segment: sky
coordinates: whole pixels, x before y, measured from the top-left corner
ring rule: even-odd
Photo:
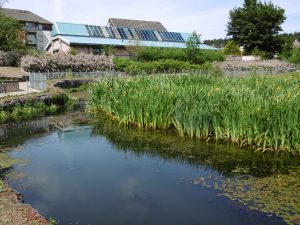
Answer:
[[[106,25],[109,17],[132,19],[160,21],[169,31],[180,32],[186,32],[190,33],[194,31],[201,35],[202,40],[226,37],[226,26],[228,22],[229,14],[229,10],[243,5],[243,0],[152,0],[60,0],[10,0],[3,7],[10,8],[29,10],[52,22],[67,22],[98,25]],[[282,26],[286,33],[300,32],[300,0],[272,0],[272,3],[285,9],[285,15],[287,18],[285,22]]]

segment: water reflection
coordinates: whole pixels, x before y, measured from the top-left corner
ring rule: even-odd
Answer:
[[[216,144],[182,138],[158,132],[140,132],[133,129],[129,129],[122,127],[103,116],[97,120],[93,130],[92,135],[96,136],[98,135],[103,136],[112,143],[116,151],[125,151],[127,159],[132,155],[139,157],[146,155],[153,158],[158,157],[168,161],[172,160],[184,164],[188,164],[193,167],[206,167],[217,171],[224,176],[249,175],[256,177],[262,177],[280,173],[287,174],[289,169],[300,165],[300,155],[267,153],[254,152],[251,150],[243,150],[229,144]]]
[[[272,188],[266,186],[265,191],[260,192],[262,185],[276,184],[277,180],[271,179],[281,174],[284,180],[288,180],[289,192],[277,192],[286,199],[285,204],[292,207],[293,213],[297,212],[298,204],[290,204],[289,198],[299,201],[299,183],[295,178],[299,173],[294,174],[291,180],[285,174],[289,173],[289,168],[299,166],[299,158],[292,155],[263,154],[245,150],[238,149],[230,145],[215,144],[183,139],[160,132],[147,133],[121,127],[107,118],[101,116],[94,124],[93,129],[84,129],[71,132],[48,132],[50,122],[46,119],[41,131],[46,134],[29,138],[31,127],[6,137],[5,142],[13,142],[16,147],[18,142],[22,148],[14,148],[11,156],[31,160],[31,165],[16,165],[12,172],[23,176],[6,177],[10,184],[19,191],[23,193],[25,201],[31,204],[45,216],[57,218],[63,224],[143,224],[147,225],[204,224],[228,224],[232,225],[249,224],[285,224],[282,220],[270,215],[279,215],[287,221],[291,221],[291,214],[283,214],[283,210],[272,202]],[[248,199],[249,194],[243,191],[244,185],[253,186],[254,192],[250,192],[251,196],[268,196],[267,200],[258,198],[252,199],[265,206],[260,208],[253,205],[253,211],[243,206]],[[75,116],[69,115],[67,119],[62,116],[59,120],[63,121],[75,119]],[[255,210],[274,210],[267,214]],[[224,194],[229,198],[219,197],[220,192]],[[241,198],[240,204],[232,200]],[[292,193],[293,187],[298,187]]]

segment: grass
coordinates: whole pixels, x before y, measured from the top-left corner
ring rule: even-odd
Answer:
[[[217,77],[212,75],[202,76],[196,75],[142,76],[127,78],[107,78],[96,84],[90,90],[89,95],[88,111],[93,114],[105,112],[117,120],[122,124],[148,130],[166,129],[174,131],[181,136],[187,136],[191,138],[222,140],[233,142],[241,146],[251,146],[257,150],[266,151],[279,151],[300,152],[300,98],[299,94],[300,88],[300,73],[292,73],[284,76],[261,76],[255,75],[247,77]]]

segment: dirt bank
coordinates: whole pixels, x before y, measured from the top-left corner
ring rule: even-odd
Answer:
[[[41,216],[38,212],[29,205],[23,203],[22,198],[20,194],[14,191],[5,184],[4,188],[2,192],[0,192],[0,224],[7,225],[46,225],[50,224],[46,219]]]

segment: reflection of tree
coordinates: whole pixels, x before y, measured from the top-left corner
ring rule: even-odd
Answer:
[[[245,172],[256,177],[262,177],[270,175],[277,172],[284,173],[288,173],[288,167],[300,165],[299,157],[291,155],[265,154],[258,152],[254,152],[251,150],[244,150],[238,149],[231,145],[209,144],[199,141],[195,141],[188,139],[184,139],[168,134],[153,132],[141,132],[134,129],[129,129],[120,126],[116,123],[112,122],[110,118],[104,116],[98,119],[92,134],[105,136],[114,146],[117,151],[124,151],[139,157],[146,155],[150,157],[158,157],[170,161],[170,160],[182,163],[187,163],[194,167],[205,167],[215,169],[223,175],[228,176],[234,175],[240,173],[245,174]]]

